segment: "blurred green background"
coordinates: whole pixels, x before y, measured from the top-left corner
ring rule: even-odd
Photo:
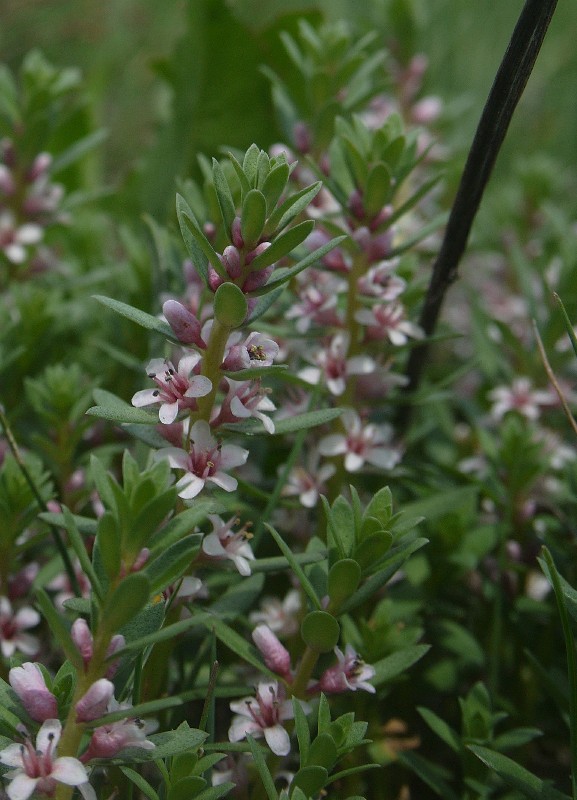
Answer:
[[[346,18],[362,32],[373,28],[400,59],[419,51],[430,59],[425,90],[441,97],[446,102],[447,141],[461,164],[506,44],[523,5],[519,0],[263,0],[49,0],[0,0],[0,49],[3,59],[16,70],[28,49],[39,48],[58,66],[79,66],[87,79],[94,122],[110,131],[108,141],[100,153],[99,178],[116,184],[127,179],[139,207],[159,214],[174,195],[174,177],[192,169],[198,152],[213,154],[222,144],[245,148],[254,140],[263,148],[278,138],[267,81],[258,69],[263,62],[285,75],[289,65],[278,38],[279,29],[294,29],[297,15],[305,13],[311,20]],[[502,180],[512,162],[538,153],[549,154],[563,173],[575,164],[577,153],[577,49],[575,43],[577,4],[561,0],[497,167],[496,181]]]

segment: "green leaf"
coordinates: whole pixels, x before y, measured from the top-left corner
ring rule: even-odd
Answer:
[[[50,173],[53,175],[66,168],[81,158],[87,153],[99,146],[108,136],[108,131],[101,129],[90,133],[82,138],[76,140],[70,147],[58,154],[50,166]]]
[[[202,534],[190,534],[162,551],[159,557],[148,563],[144,571],[150,582],[150,590],[152,595],[159,593],[182,576],[198,552],[202,541]]]
[[[322,605],[310,581],[307,577],[302,568],[295,558],[289,546],[284,541],[278,532],[270,525],[267,524],[265,526],[272,536],[290,565],[293,572],[300,582],[303,589],[309,598],[312,604],[320,611],[322,610]]]
[[[245,613],[251,608],[261,595],[264,583],[264,574],[254,574],[249,577],[239,576],[239,580],[234,583],[211,604],[209,610],[211,614],[221,617],[225,616],[232,620],[237,618],[241,614]],[[251,560],[251,568],[256,562]]]
[[[220,285],[215,292],[214,301],[214,311],[215,317],[222,326],[229,328],[236,328],[243,324],[247,316],[248,308],[246,296],[238,286],[230,282],[225,282]]]
[[[449,773],[433,763],[414,752],[405,751],[398,754],[397,758],[399,762],[407,767],[412,771],[428,786],[438,795],[445,800],[459,800],[459,798],[451,788],[445,779],[449,777]]]
[[[257,145],[253,142],[246,152],[243,160],[242,169],[251,186],[254,186],[256,182],[257,172],[257,166],[260,150]]]
[[[159,423],[158,413],[148,411],[143,408],[135,408],[113,394],[105,390],[99,389],[95,389],[93,394],[98,405],[90,407],[86,412],[87,415],[94,416],[111,422],[120,423],[129,423],[146,424],[150,425]]]
[[[103,620],[106,627],[110,632],[117,632],[123,625],[134,617],[148,602],[150,595],[150,583],[145,574],[141,572],[127,575],[108,598],[103,610]]]
[[[223,170],[219,162],[213,158],[212,163],[213,177],[214,185],[225,229],[230,236],[232,224],[236,216],[236,211],[231,191]]]
[[[260,672],[267,675],[273,680],[278,680],[278,675],[270,670],[264,663],[260,657],[256,648],[248,643],[245,639],[220,619],[215,616],[211,618],[204,616],[203,623],[209,630],[213,630],[220,641],[241,658],[243,662],[250,664]]]
[[[407,647],[391,654],[376,662],[373,666],[375,669],[375,677],[371,680],[376,686],[392,680],[407,670],[415,663],[423,657],[430,650],[430,645],[422,644]]]
[[[269,800],[278,800],[278,796],[272,776],[267,766],[265,758],[261,749],[252,736],[247,735],[247,740],[258,772]]]
[[[364,537],[354,551],[354,555],[360,566],[364,570],[376,563],[387,553],[391,546],[393,539],[393,535],[388,531],[381,530]]]
[[[73,515],[67,507],[63,506],[63,513],[67,531],[70,542],[79,561],[81,568],[89,579],[92,588],[99,602],[102,603],[103,597],[103,592],[99,580],[93,567],[84,542],[76,525]]]
[[[275,432],[266,436],[274,436],[287,434],[314,427],[324,424],[338,417],[342,413],[342,409],[338,408],[332,409],[321,409],[297,415],[293,417],[275,421]],[[263,434],[262,424],[258,420],[251,421],[231,424],[224,426],[228,429],[234,431],[239,431],[245,434]]]
[[[288,163],[280,163],[273,168],[265,180],[262,186],[262,192],[266,200],[267,213],[270,217],[279,199],[285,190],[289,178],[290,170]]]
[[[297,737],[299,747],[300,765],[304,766],[307,762],[310,745],[310,731],[308,721],[305,713],[299,700],[293,696],[292,701],[295,725],[295,730]]]
[[[577,357],[577,337],[573,326],[563,303],[561,299],[557,293],[553,293],[554,298],[558,303],[561,309],[562,314],[566,330],[572,345],[573,351]]]
[[[508,757],[484,747],[476,745],[469,745],[468,749],[472,752],[485,764],[499,775],[505,783],[520,791],[524,796],[536,800],[569,800],[568,796],[556,790],[547,782],[542,780]]]
[[[333,564],[329,572],[328,579],[328,592],[333,610],[339,609],[343,602],[349,598],[356,590],[359,584],[361,576],[361,569],[358,562],[352,559],[342,559]]]
[[[148,330],[155,331],[171,341],[177,344],[179,343],[168,323],[156,317],[123,302],[101,295],[93,295],[93,298],[103,305]]]
[[[200,250],[203,255],[202,263],[204,264],[208,261],[219,275],[226,279],[227,277],[221,262],[216,252],[202,230],[194,214],[182,196],[177,193],[177,215],[185,243],[187,245],[195,266],[202,275],[202,266],[197,264],[198,250]],[[194,245],[190,247],[190,237],[185,236],[185,230],[191,234]],[[207,280],[208,273],[207,271],[205,280]]]
[[[177,216],[182,236],[186,247],[194,266],[206,285],[208,284],[208,259],[203,250],[198,243],[189,226],[186,221],[190,217],[194,216],[192,211],[182,196],[177,193],[176,202],[176,206]]]
[[[265,225],[266,219],[267,205],[265,197],[261,191],[257,189],[251,189],[245,196],[243,202],[241,216],[241,232],[246,248],[252,249],[259,241]]]
[[[315,224],[313,220],[305,220],[277,236],[266,250],[258,255],[250,264],[252,271],[256,271],[261,270],[273,264],[277,261],[287,256],[307,238],[314,228]]]
[[[311,744],[308,756],[305,760],[306,765],[319,765],[330,771],[336,763],[339,755],[333,738],[327,733],[320,733]]]
[[[328,778],[328,771],[323,767],[316,765],[309,765],[300,769],[294,776],[290,786],[290,797],[298,787],[302,791],[307,798],[315,796],[322,790]]]
[[[291,196],[281,204],[269,218],[263,236],[269,238],[277,234],[290,224],[312,201],[322,187],[322,182],[320,181],[308,187],[306,187]]]
[[[60,645],[69,661],[79,670],[83,670],[83,663],[82,658],[77,648],[72,639],[67,625],[52,604],[51,600],[43,589],[38,589],[36,595],[37,601],[41,611],[47,622],[56,640]]]
[[[461,737],[442,719],[438,715],[426,708],[422,707],[417,707],[418,711],[432,731],[438,735],[454,752],[459,753],[462,747]]]
[[[251,292],[251,296],[259,296],[269,292],[279,286],[284,284],[293,277],[322,258],[329,252],[340,244],[343,240],[349,238],[343,235],[335,238],[310,253],[291,267],[275,269],[272,277],[264,286],[253,292]]]
[[[381,528],[386,528],[391,520],[393,505],[392,495],[388,486],[379,490],[371,499],[364,513],[363,517],[375,517],[381,524]]]
[[[339,495],[330,508],[330,511],[325,507],[327,511],[328,527],[328,534],[332,535],[332,542],[329,536],[328,542],[336,546],[342,558],[349,558],[352,553],[356,537],[355,522],[353,510],[351,506],[343,496]]]
[[[302,639],[310,649],[319,653],[330,652],[338,643],[340,635],[340,627],[338,622],[332,615],[325,611],[317,610],[308,613],[302,621],[300,630]]]
[[[130,779],[149,800],[159,800],[159,796],[153,788],[140,774],[130,767],[121,766],[120,768],[124,775]]]
[[[206,621],[203,617],[208,617],[209,615],[196,614],[196,615],[166,626],[158,630],[127,642],[126,645],[107,658],[108,661],[117,659],[131,653],[133,650],[140,651],[157,643],[174,638],[186,632],[192,628],[204,625]]]
[[[172,784],[167,795],[167,800],[188,800],[197,796],[197,794],[207,786],[207,781],[203,778],[199,776],[188,776]]]

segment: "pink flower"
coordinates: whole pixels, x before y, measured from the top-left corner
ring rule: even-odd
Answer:
[[[110,680],[103,678],[94,682],[87,691],[76,704],[76,721],[80,723],[94,721],[105,714],[114,695],[114,686]]]
[[[311,276],[311,281],[299,289],[299,301],[291,306],[286,313],[286,319],[296,319],[296,330],[300,333],[306,333],[309,329],[312,322],[318,325],[339,325],[339,318],[336,311],[338,292],[342,284],[329,274],[317,272],[316,276]]]
[[[29,607],[22,607],[14,614],[10,601],[5,597],[0,597],[0,649],[4,658],[10,658],[17,650],[27,655],[34,655],[39,650],[39,640],[34,636],[23,631],[36,626],[40,621],[40,616],[37,611]]]
[[[387,425],[366,424],[364,427],[358,414],[353,409],[345,409],[341,417],[342,422],[346,432],[342,434],[331,434],[323,438],[319,444],[319,452],[325,456],[331,456],[344,455],[344,461],[345,469],[350,472],[357,472],[362,468],[365,462],[382,469],[392,469],[400,461],[400,454],[398,450],[390,446],[393,431],[391,427]]]
[[[9,673],[9,683],[18,696],[30,718],[37,722],[43,722],[58,716],[58,707],[56,698],[46,685],[44,676],[38,665],[30,662],[25,662],[21,666],[12,668]]]
[[[403,292],[406,287],[406,282],[394,273],[398,263],[398,259],[394,259],[390,261],[382,261],[376,264],[367,271],[358,281],[358,289],[361,294],[377,298],[382,301],[390,301],[394,300]]]
[[[234,517],[225,523],[219,515],[208,515],[214,530],[202,540],[202,551],[212,559],[227,559],[232,560],[240,574],[248,577],[251,573],[250,561],[254,559],[254,555],[248,543],[251,536],[246,529],[246,525],[237,532],[232,531],[232,526],[239,523],[239,519]]]
[[[184,470],[185,473],[176,484],[179,496],[184,499],[190,499],[198,495],[208,481],[229,492],[234,491],[239,483],[224,471],[245,464],[249,452],[235,445],[222,445],[212,436],[209,425],[205,420],[199,420],[190,428],[190,443],[188,452],[180,448],[172,447],[161,449],[155,455],[156,459],[167,458],[171,467]]]
[[[269,412],[277,410],[275,406],[268,396],[268,390],[262,388],[259,380],[242,382],[237,381],[227,378],[228,387],[228,393],[222,405],[216,418],[212,420],[212,425],[216,426],[225,423],[232,423],[251,418],[259,419],[268,433],[274,433],[275,427],[274,423],[264,412]]]
[[[323,377],[331,394],[339,396],[345,392],[347,378],[352,375],[360,375],[372,373],[375,368],[375,362],[369,356],[354,356],[347,359],[347,353],[349,345],[349,338],[347,333],[339,332],[333,336],[328,346],[318,351],[313,357],[318,366],[307,367],[299,371],[298,376],[308,383],[318,384]]]
[[[249,618],[251,623],[265,623],[276,635],[287,637],[294,635],[299,629],[299,616],[302,606],[299,590],[291,589],[287,594],[282,602],[277,597],[265,597],[261,603],[260,611],[251,612]]]
[[[292,681],[292,674],[290,654],[277,637],[267,625],[263,624],[257,626],[252,633],[252,638],[255,644],[264,657],[265,663],[268,668],[288,681]]]
[[[509,411],[515,411],[533,421],[539,418],[540,407],[550,405],[555,402],[555,397],[552,393],[545,390],[533,390],[530,380],[524,376],[514,379],[510,387],[503,386],[497,387],[487,394],[489,398],[493,403],[491,410],[491,416],[498,421]]]
[[[57,782],[78,787],[85,798],[96,800],[96,795],[88,783],[88,776],[85,768],[78,759],[70,757],[56,758],[56,748],[61,734],[62,726],[58,719],[48,719],[43,724],[38,733],[35,747],[28,738],[23,745],[15,743],[0,751],[0,762],[13,768],[3,775],[10,781],[6,791],[10,800],[27,800],[35,792],[53,797]]]
[[[395,302],[375,305],[371,308],[360,309],[355,315],[356,320],[367,327],[366,334],[368,339],[380,340],[388,338],[392,345],[399,346],[406,344],[409,337],[420,339],[423,338],[423,332],[417,325],[407,320],[405,310],[401,303]]]
[[[238,343],[238,334],[233,334],[229,340],[229,348],[222,364],[222,370],[237,371],[243,369],[258,367],[266,367],[272,365],[279,351],[279,346],[275,341],[257,332],[251,332],[243,343]]]
[[[288,733],[281,724],[282,721],[293,718],[294,714],[291,701],[282,699],[277,682],[259,683],[256,693],[256,698],[248,697],[230,703],[230,708],[236,715],[233,719],[228,732],[230,742],[237,742],[250,735],[256,738],[264,737],[273,754],[284,756],[290,752],[290,738]]]
[[[309,459],[308,470],[301,466],[294,467],[289,474],[287,482],[282,491],[282,496],[291,496],[298,495],[301,505],[306,508],[313,508],[317,505],[320,495],[325,489],[326,481],[330,479],[336,471],[336,467],[332,464],[325,464],[320,467],[318,466],[319,456],[318,452],[314,452]]]
[[[361,689],[370,693],[375,693],[375,687],[367,682],[376,675],[374,667],[368,665],[360,658],[351,645],[346,645],[345,655],[337,646],[334,651],[337,657],[337,664],[325,670],[318,683],[308,691],[320,691],[330,694],[341,693],[348,690],[354,691]]]
[[[94,758],[112,758],[124,748],[132,747],[150,750],[155,748],[155,744],[146,738],[147,732],[151,727],[137,718],[127,717],[121,720],[100,726],[94,729],[86,751],[80,756],[83,764]],[[119,704],[113,696],[109,700],[106,711],[113,712],[120,710],[126,710],[128,714],[132,707],[126,704]]]
[[[139,407],[160,403],[159,418],[163,424],[170,424],[174,422],[180,410],[188,408],[196,408],[196,398],[207,395],[212,390],[212,382],[203,375],[190,375],[202,357],[198,353],[193,353],[180,359],[177,371],[170,361],[162,359],[152,359],[147,366],[147,372],[157,385],[157,389],[140,390],[132,397],[132,405]]]

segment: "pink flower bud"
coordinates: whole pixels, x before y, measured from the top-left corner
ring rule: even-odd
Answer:
[[[29,182],[33,182],[46,173],[52,162],[52,157],[49,153],[43,152],[36,156],[31,167],[29,169],[26,177]]]
[[[365,211],[362,199],[362,196],[359,190],[354,190],[349,198],[348,205],[350,211],[356,218],[360,220],[365,217]]]
[[[237,278],[240,274],[241,270],[241,260],[239,251],[235,246],[229,245],[224,250],[222,254],[221,261],[226,270],[227,274],[233,279]]]
[[[233,244],[236,248],[240,249],[244,248],[244,240],[242,236],[241,227],[241,220],[238,216],[234,218],[231,227],[231,239]]]
[[[259,245],[247,254],[245,261],[246,264],[250,264],[255,258],[267,250],[271,246],[271,242],[265,241],[259,244]]]
[[[296,122],[293,128],[293,137],[296,149],[302,153],[307,153],[310,151],[312,142],[309,128],[304,122]]]
[[[201,336],[201,325],[197,318],[182,304],[176,300],[170,299],[163,304],[163,313],[179,341],[186,344],[195,344],[204,349],[206,345]]]
[[[142,569],[147,562],[150,556],[150,548],[142,548],[136,558],[131,568],[131,572],[136,572]]]
[[[262,624],[256,627],[252,633],[252,637],[255,644],[263,655],[267,667],[287,680],[292,680],[290,654],[273,632],[267,625]]]
[[[106,713],[108,705],[114,694],[114,686],[110,680],[103,678],[93,683],[89,689],[77,703],[75,708],[77,713],[76,722],[88,722],[97,719]]]
[[[220,285],[225,282],[223,278],[216,272],[212,266],[209,266],[208,277],[208,283],[211,290],[215,292]]]
[[[16,187],[14,179],[11,170],[5,165],[0,163],[0,191],[6,196],[10,196],[14,194]]]
[[[78,618],[73,624],[71,628],[71,636],[83,660],[85,668],[91,660],[93,653],[93,638],[87,623],[83,618]]]
[[[56,699],[46,686],[44,677],[40,669],[35,663],[25,662],[22,666],[13,668],[9,671],[9,682],[21,701],[27,713],[34,721],[43,722],[49,719],[58,719],[58,708]]]
[[[213,242],[216,236],[216,227],[214,223],[210,222],[206,222],[203,226],[203,231],[205,235],[209,241]]]
[[[263,269],[250,273],[244,283],[242,288],[245,293],[253,291],[265,285],[273,271],[274,267],[272,265]]]
[[[126,642],[124,636],[120,634],[117,634],[112,637],[106,654],[108,658],[125,646]],[[111,680],[117,672],[119,664],[118,661],[110,662],[106,672],[106,678]]]

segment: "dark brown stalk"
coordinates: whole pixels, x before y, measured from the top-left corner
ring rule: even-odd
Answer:
[[[447,290],[458,277],[458,266],[466,246],[470,231],[484,191],[516,106],[525,88],[557,4],[557,0],[526,0],[493,84],[474,137],[448,221],[440,251],[433,266],[432,275],[421,313],[419,323],[428,337],[434,331]],[[428,355],[429,346],[426,341],[413,348],[407,366],[407,392],[413,392],[418,388]],[[410,404],[406,403],[402,411],[402,423],[406,424],[410,411]]]

